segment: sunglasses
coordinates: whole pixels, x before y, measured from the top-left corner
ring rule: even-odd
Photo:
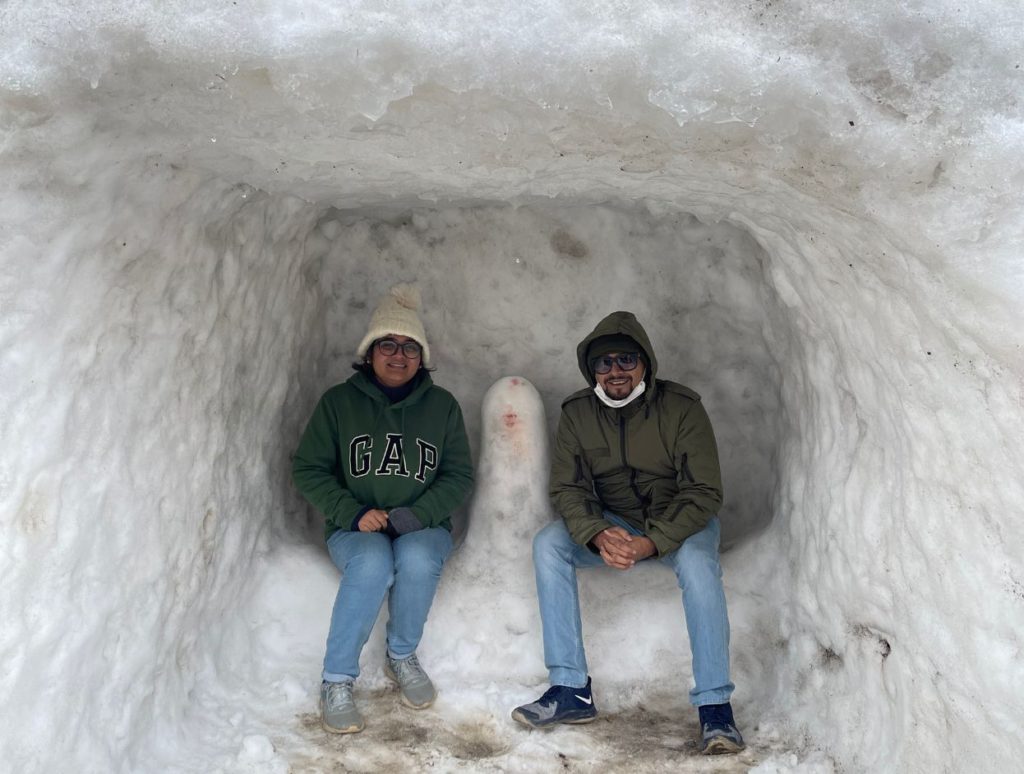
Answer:
[[[639,362],[639,357],[638,353],[623,353],[612,356],[608,355],[595,358],[591,361],[592,370],[596,374],[607,374],[612,370],[613,364],[617,364],[622,371],[631,371],[635,369]]]
[[[400,343],[392,339],[381,339],[376,341],[375,346],[381,354],[387,356],[394,356],[400,348],[405,357],[412,359],[419,358],[422,352],[422,347],[414,341],[408,341]]]

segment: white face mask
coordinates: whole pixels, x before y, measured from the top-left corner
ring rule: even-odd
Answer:
[[[598,398],[606,405],[612,408],[620,408],[627,405],[645,392],[645,381],[641,380],[640,382],[627,397],[617,400],[608,397],[604,391],[602,386],[598,384],[594,387],[594,391]]]

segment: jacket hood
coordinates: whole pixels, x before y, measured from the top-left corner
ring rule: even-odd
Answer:
[[[649,368],[644,378],[649,391],[654,387],[657,368],[657,361],[647,333],[633,313],[626,311],[617,311],[608,315],[599,322],[590,334],[577,345],[577,360],[581,372],[592,389],[597,384],[587,362],[587,353],[591,343],[598,338],[610,335],[622,335],[629,336],[639,345],[649,364]]]

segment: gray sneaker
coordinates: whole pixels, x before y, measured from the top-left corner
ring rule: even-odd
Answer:
[[[397,660],[387,655],[385,665],[385,673],[400,686],[401,694],[401,700],[406,706],[416,709],[423,709],[429,707],[434,701],[436,697],[436,690],[414,654],[404,659]]]
[[[352,692],[353,682],[328,682],[324,681],[321,687],[320,703],[323,729],[330,733],[343,734],[354,733],[363,730],[365,725],[363,717],[354,703]]]

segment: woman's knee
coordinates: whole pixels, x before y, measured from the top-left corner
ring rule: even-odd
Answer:
[[[395,574],[403,577],[422,578],[439,577],[441,571],[450,549],[450,541],[446,544],[442,540],[428,539],[425,533],[415,532],[401,537],[395,544]]]
[[[343,574],[343,583],[389,587],[393,584],[394,574],[394,560],[390,541],[384,534],[360,534],[358,539],[348,546],[340,566]]]

